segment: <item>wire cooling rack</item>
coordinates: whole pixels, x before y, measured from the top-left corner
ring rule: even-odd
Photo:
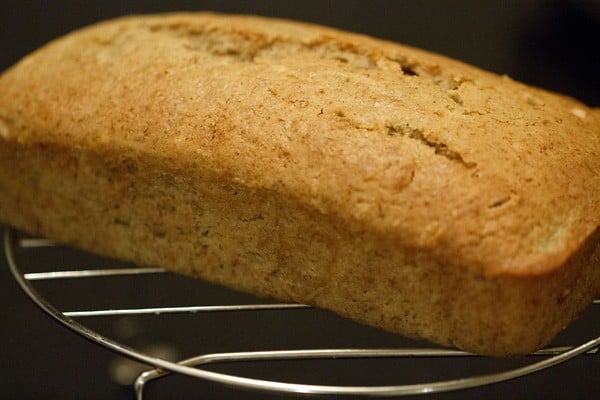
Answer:
[[[138,376],[134,383],[137,399],[141,400],[148,382],[176,373],[224,384],[234,388],[266,392],[312,396],[385,397],[435,393],[476,387],[518,378],[556,365],[579,355],[597,356],[600,338],[578,340],[577,344],[549,347],[523,358],[525,361],[515,366],[511,364],[499,371],[486,372],[474,371],[465,376],[435,379],[427,382],[355,385],[352,381],[348,383],[325,384],[305,382],[289,382],[281,379],[257,378],[215,369],[216,365],[231,363],[278,362],[282,361],[355,360],[423,359],[432,358],[443,360],[462,358],[486,360],[492,363],[499,362],[456,350],[432,347],[425,345],[380,348],[375,345],[362,348],[317,348],[269,349],[215,352],[205,352],[201,355],[174,361],[152,355],[114,339],[89,327],[89,321],[97,318],[130,316],[160,318],[170,314],[180,314],[181,319],[202,313],[217,313],[225,319],[232,313],[246,312],[257,313],[267,310],[290,313],[294,310],[313,310],[302,304],[245,303],[241,304],[181,305],[161,307],[115,307],[70,311],[62,311],[42,295],[36,286],[44,282],[80,282],[88,280],[105,278],[134,280],[144,276],[169,273],[159,268],[148,268],[125,266],[105,268],[95,263],[105,263],[104,259],[89,255],[87,262],[94,262],[94,268],[65,269],[46,264],[46,251],[60,251],[61,247],[45,239],[28,237],[8,228],[4,231],[4,245],[9,267],[19,285],[35,304],[59,322],[78,334],[111,350],[147,365],[149,369]],[[595,300],[594,311],[600,310],[600,300]],[[32,272],[26,272],[32,268],[37,268]]]

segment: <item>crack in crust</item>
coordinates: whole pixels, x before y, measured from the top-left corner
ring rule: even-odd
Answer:
[[[457,162],[468,169],[474,169],[478,163],[466,161],[459,152],[450,149],[447,144],[432,139],[426,136],[422,129],[415,128],[411,127],[407,124],[399,124],[397,125],[389,125],[386,127],[388,136],[401,136],[416,140],[425,145],[434,149],[434,153],[444,157],[450,161]]]
[[[184,47],[191,51],[206,53],[223,61],[233,63],[254,63],[262,58],[275,59],[284,59],[296,55],[309,53],[321,59],[334,60],[356,69],[397,70],[401,76],[427,79],[440,88],[442,93],[459,106],[463,106],[463,101],[457,91],[464,82],[473,82],[468,78],[449,75],[442,70],[439,65],[429,65],[404,55],[390,55],[376,48],[362,48],[349,41],[343,41],[325,34],[309,40],[300,40],[290,37],[278,36],[270,37],[259,31],[237,30],[199,25],[165,24],[157,23],[149,26],[151,32],[165,32],[180,37],[185,37]]]

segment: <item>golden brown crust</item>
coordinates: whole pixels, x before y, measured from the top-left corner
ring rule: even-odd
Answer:
[[[380,327],[487,354],[505,355],[526,352],[545,344],[600,292],[599,234],[600,214],[600,114],[572,99],[527,86],[433,54],[388,42],[311,25],[251,17],[204,14],[178,14],[125,18],[96,25],[55,41],[24,59],[0,77],[0,192],[5,199],[0,206],[0,220],[102,253],[166,267],[264,295],[314,304]],[[93,236],[83,234],[93,225]]]

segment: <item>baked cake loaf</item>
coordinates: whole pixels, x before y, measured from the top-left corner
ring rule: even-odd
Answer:
[[[600,112],[570,98],[537,89],[447,58],[393,43],[313,25],[255,17],[192,13],[127,17],[94,25],[52,42],[4,72],[0,79],[0,220],[19,228],[97,253],[146,265],[154,265],[259,295],[317,306],[366,324],[482,354],[500,356],[523,354],[545,346],[600,293]]]

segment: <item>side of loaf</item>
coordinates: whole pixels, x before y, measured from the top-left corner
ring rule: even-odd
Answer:
[[[446,58],[408,47],[318,26],[264,18],[200,13],[129,17],[94,25],[52,42],[6,71],[0,78],[0,220],[28,231],[109,256],[162,267],[260,295],[315,305],[369,325],[482,354],[501,356],[527,353],[546,345],[600,293],[600,113],[570,98],[545,92]]]

